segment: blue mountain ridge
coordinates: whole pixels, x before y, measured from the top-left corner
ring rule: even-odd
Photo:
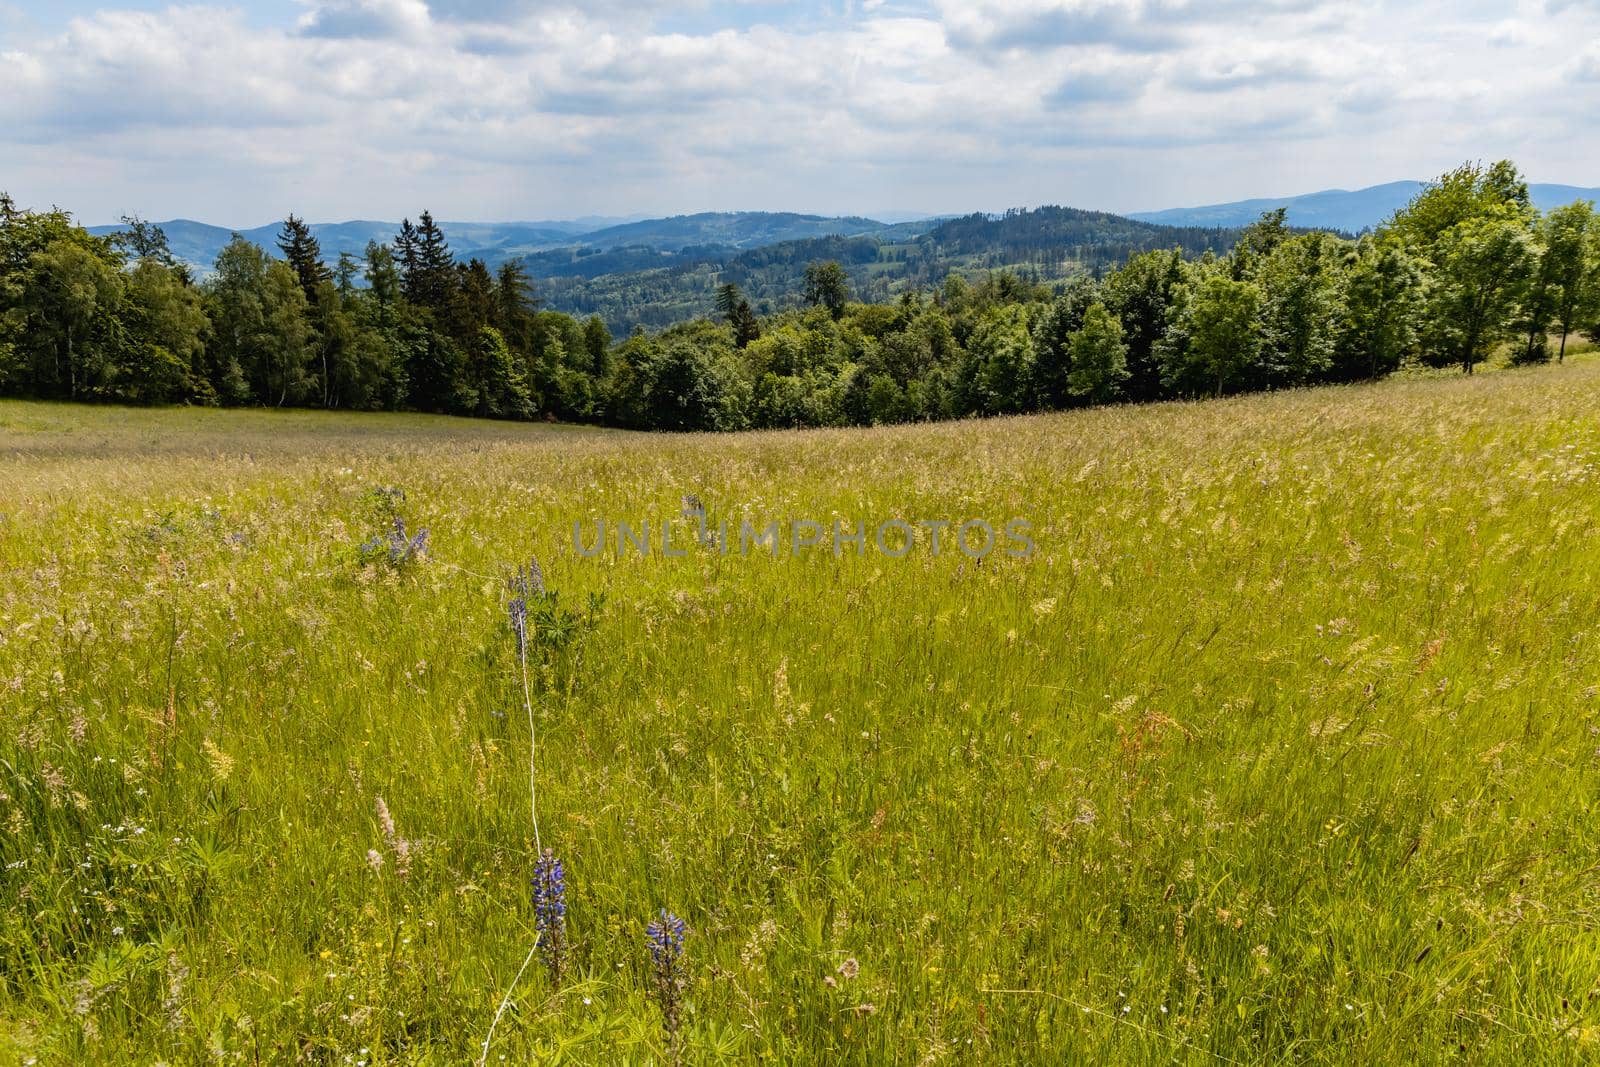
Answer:
[[[612,219],[511,223],[439,222],[440,227],[457,258],[482,258],[491,265],[562,247],[604,252],[626,247],[645,247],[668,253],[708,246],[741,250],[814,237],[853,236],[901,228],[863,217],[832,217],[781,212],[726,212],[619,221]],[[235,232],[275,254],[281,222],[239,231],[186,219],[156,223],[165,231],[173,255],[202,270],[208,270]],[[310,226],[330,264],[344,252],[360,257],[369,241],[392,242],[401,227],[395,222],[349,221],[334,223],[314,223]],[[121,226],[93,226],[89,232],[104,236],[119,231]]]
[[[710,212],[659,218],[605,218],[519,222],[440,222],[441,227],[457,258],[482,258],[492,266],[544,252],[570,250],[578,257],[645,247],[667,256],[713,249],[741,251],[809,238],[875,235],[887,240],[903,240],[931,228],[947,216],[897,217],[890,223],[859,216],[836,217],[785,212]],[[1140,222],[1174,227],[1233,228],[1249,224],[1265,212],[1284,206],[1290,225],[1357,233],[1380,225],[1427,186],[1423,181],[1396,181],[1357,190],[1328,190],[1295,196],[1251,199],[1211,205],[1128,213],[1124,217]],[[235,232],[274,253],[281,222],[238,231],[180,218],[160,223],[176,257],[206,272]],[[357,220],[310,225],[330,264],[344,252],[360,257],[369,241],[392,242],[400,227],[395,222]],[[1548,183],[1529,186],[1534,203],[1544,211],[1581,199],[1600,200],[1600,189]],[[103,236],[118,231],[120,226],[94,226],[89,231]]]
[[[1255,221],[1262,213],[1284,206],[1288,224],[1308,228],[1320,228],[1356,233],[1378,226],[1424,189],[1427,183],[1419,181],[1398,181],[1356,190],[1329,190],[1297,196],[1252,199],[1220,204],[1130,213],[1128,217],[1141,221],[1172,226],[1237,227]],[[1579,200],[1600,200],[1600,188],[1585,188],[1556,184],[1532,184],[1529,191],[1536,206],[1545,211]]]

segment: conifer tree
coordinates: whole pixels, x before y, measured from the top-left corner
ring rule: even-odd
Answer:
[[[319,241],[305,222],[291,213],[284,222],[277,243],[285,259],[294,271],[306,296],[309,306],[316,307],[318,300],[318,288],[324,282],[333,280],[332,273],[323,260]]]

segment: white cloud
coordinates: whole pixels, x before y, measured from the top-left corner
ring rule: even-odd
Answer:
[[[1517,46],[1530,44],[1537,39],[1537,32],[1531,25],[1519,19],[1511,18],[1497,23],[1490,31],[1488,40],[1493,44],[1504,46]]]
[[[305,35],[334,38],[395,38],[422,41],[432,23],[429,7],[423,0],[321,0],[300,21],[300,29]]]
[[[1596,40],[1581,54],[1573,65],[1571,71],[1572,80],[1581,83],[1600,83],[1600,40]]]
[[[1530,0],[1512,21],[1502,5],[1473,10],[1441,0],[936,0],[922,9],[897,0],[802,22],[769,5],[703,4],[692,22],[654,0],[617,0],[582,6],[554,0],[312,0],[295,26],[265,30],[223,6],[175,7],[159,13],[106,10],[52,33],[0,45],[0,143],[12,192],[26,203],[62,203],[100,221],[134,210],[151,217],[185,214],[239,226],[292,209],[315,218],[409,214],[426,205],[449,217],[537,217],[749,207],[813,210],[964,210],[1049,201],[1128,209],[1426,176],[1466,158],[1519,157],[1537,178],[1600,184],[1600,154],[1583,79],[1600,80],[1600,44],[1560,65],[1568,41],[1600,35],[1597,5],[1570,3],[1553,19]]]

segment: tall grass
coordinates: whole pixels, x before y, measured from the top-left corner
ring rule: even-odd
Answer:
[[[1600,1051],[1600,361],[1526,371],[979,423],[720,437],[658,437],[410,417],[0,406],[0,1060],[51,1063],[197,1062],[470,1063],[536,934],[527,718],[503,575],[535,554],[552,597],[529,660],[541,841],[565,862],[565,977],[529,967],[496,1031],[488,1062],[736,1062],[881,1063],[1583,1061]],[[691,493],[718,519],[1030,519],[1033,557],[786,555],[578,558],[569,545],[573,520],[671,518]],[[685,919],[680,1033],[665,1028],[646,927],[665,908]],[[429,535],[430,556],[400,563],[361,550],[393,510]]]

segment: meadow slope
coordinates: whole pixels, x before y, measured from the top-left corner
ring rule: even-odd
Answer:
[[[550,591],[531,642],[541,838],[566,862],[571,963],[563,983],[531,966],[496,1032],[488,1062],[646,1063],[672,1058],[648,977],[644,925],[663,907],[688,921],[682,1060],[693,1063],[1585,1062],[1600,1051],[1600,364],[1590,357],[1553,368],[985,422],[729,436],[655,436],[417,417],[0,405],[0,1060],[48,1063],[462,1063],[477,1060],[491,1018],[534,940],[528,725],[504,577],[536,555]],[[577,556],[573,520],[669,518],[695,493],[713,518],[1030,520],[1037,553],[975,562],[923,535],[909,556]],[[392,562],[384,546],[392,515],[429,532],[429,557]]]

